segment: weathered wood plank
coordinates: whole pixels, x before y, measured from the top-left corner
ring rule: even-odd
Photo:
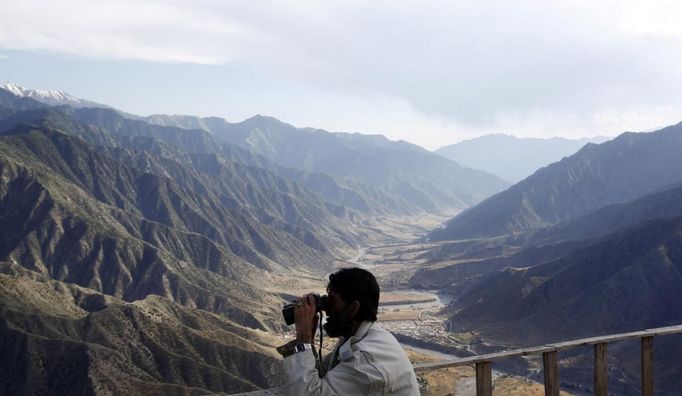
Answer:
[[[476,369],[476,396],[492,396],[492,377],[491,362],[480,362],[475,365]]]
[[[594,344],[594,396],[607,396],[607,343]]]
[[[644,330],[640,331],[607,335],[603,336],[593,337],[574,340],[558,343],[553,343],[548,345],[556,348],[556,350],[563,350],[581,346],[592,345],[600,343],[608,343],[650,336],[656,336],[673,334],[678,333],[682,333],[682,325],[678,325],[674,326],[671,326]]]
[[[678,325],[674,326],[671,326],[651,329],[647,330],[651,335],[655,336],[659,336],[673,334],[682,332],[682,325]]]
[[[641,391],[642,396],[654,396],[654,371],[653,362],[654,358],[653,343],[653,335],[648,337],[643,337],[641,341]]]
[[[541,347],[526,348],[474,356],[443,361],[432,363],[415,364],[414,367],[415,372],[429,371],[431,370],[456,366],[467,365],[515,357],[538,354],[549,351],[554,351],[555,348],[548,346],[539,346]]]
[[[556,351],[552,352],[547,352],[543,353],[544,384],[545,388],[545,396],[559,396],[559,378],[557,356],[557,352]]]
[[[440,362],[416,364],[414,368],[416,372],[421,372],[450,367],[475,364],[481,362],[498,360],[508,358],[538,354],[547,352],[558,351],[582,346],[613,342],[636,338],[658,336],[682,333],[682,325],[671,326],[627,333],[623,333],[575,340],[527,348],[505,351],[501,352],[442,361]]]

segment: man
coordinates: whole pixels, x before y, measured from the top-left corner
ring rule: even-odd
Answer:
[[[412,366],[401,346],[393,336],[376,323],[380,290],[375,277],[368,271],[358,268],[344,268],[330,275],[327,289],[328,301],[325,311],[328,319],[323,327],[329,336],[339,338],[332,354],[326,356],[318,367],[315,353],[312,347],[319,317],[316,312],[314,295],[310,294],[302,297],[295,306],[296,344],[284,359],[284,370],[289,382],[286,387],[288,394],[298,396],[311,395],[419,395],[419,389]]]

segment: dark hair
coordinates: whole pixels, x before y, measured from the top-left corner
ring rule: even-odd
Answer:
[[[343,268],[329,275],[329,283],[327,287],[327,292],[333,292],[338,293],[347,304],[351,304],[356,299],[360,304],[356,319],[360,320],[377,321],[377,315],[380,291],[377,281],[373,274],[361,268]]]

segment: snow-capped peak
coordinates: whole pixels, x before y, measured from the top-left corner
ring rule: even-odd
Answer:
[[[0,87],[1,88],[6,90],[17,96],[25,96],[24,91],[25,93],[25,88],[13,83],[8,83]]]
[[[14,83],[8,83],[1,86],[0,87],[1,88],[6,90],[17,96],[26,97],[51,105],[69,105],[75,107],[108,107],[103,105],[78,98],[70,94],[60,90],[38,90],[28,89]]]
[[[65,92],[58,90],[37,90],[27,89],[17,84],[13,83],[7,83],[1,87],[11,92],[15,95],[25,97],[29,97],[37,100],[46,99],[51,99],[63,101],[79,101],[79,99]]]

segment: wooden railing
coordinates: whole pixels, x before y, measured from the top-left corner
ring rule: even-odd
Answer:
[[[607,347],[608,343],[637,338],[641,339],[641,395],[646,396],[654,396],[654,366],[653,343],[654,337],[673,334],[682,333],[682,325],[677,325],[627,333],[588,338],[522,349],[513,350],[425,364],[418,364],[414,366],[415,372],[423,372],[443,368],[466,365],[475,365],[476,377],[476,396],[491,396],[493,388],[492,383],[492,363],[499,360],[516,357],[542,354],[543,360],[545,396],[559,396],[559,375],[557,355],[559,351],[582,346],[594,345],[594,394],[598,396],[607,396]]]

